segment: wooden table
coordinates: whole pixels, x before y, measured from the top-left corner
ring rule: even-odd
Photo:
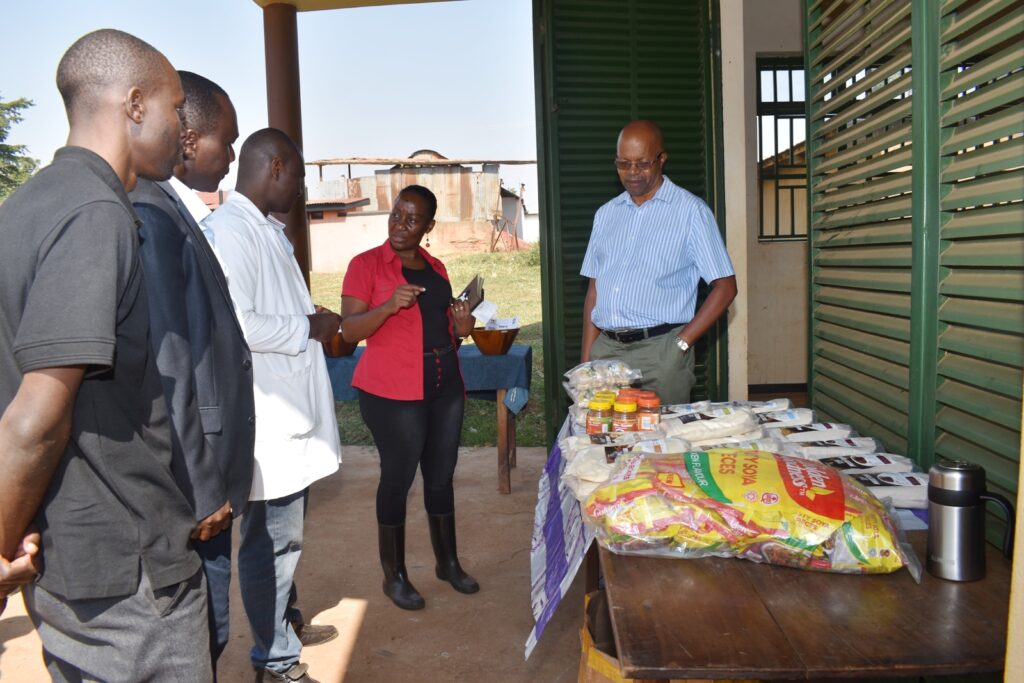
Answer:
[[[600,557],[621,670],[626,678],[653,679],[875,677],[942,675],[1001,671],[1004,665],[1011,565],[994,546],[987,546],[987,578],[977,582],[959,583],[940,580],[926,573],[917,585],[907,571],[875,576],[827,574],[718,558],[687,560],[615,555],[601,548]],[[925,558],[926,531],[909,533],[919,558]]]
[[[510,403],[521,408],[529,391],[532,374],[532,347],[524,344],[514,344],[505,355],[483,355],[475,345],[464,345],[458,351],[461,369],[469,398],[495,398],[496,407],[498,472],[498,489],[501,494],[511,493],[510,469],[516,466],[516,413],[509,407]],[[352,355],[343,357],[327,357],[327,365],[335,400],[358,400],[358,393],[351,385],[352,377],[357,363],[363,351],[363,347],[358,347]],[[519,392],[520,401],[507,401],[509,391]]]

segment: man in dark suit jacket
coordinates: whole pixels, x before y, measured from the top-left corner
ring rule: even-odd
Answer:
[[[245,509],[252,483],[255,422],[251,355],[236,318],[223,271],[187,203],[201,216],[204,206],[192,190],[215,191],[235,157],[231,144],[238,138],[236,113],[225,91],[209,80],[189,72],[179,72],[186,98],[185,108],[184,159],[169,182],[140,181],[130,196],[143,225],[140,230],[140,254],[147,284],[152,344],[172,420],[176,449],[172,469],[182,489],[194,507],[197,523],[191,537],[203,563],[208,586],[211,651],[214,666],[228,639],[228,593],[231,569],[231,522]]]

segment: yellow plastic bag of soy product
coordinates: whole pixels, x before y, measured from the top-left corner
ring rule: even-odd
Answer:
[[[608,482],[591,493],[584,506],[585,517],[596,527],[599,541],[613,552],[682,557],[722,556],[807,569],[849,573],[888,573],[907,565],[917,578],[921,568],[909,545],[900,543],[897,522],[883,504],[856,481],[821,463],[767,452],[733,449],[718,449],[674,454],[629,453],[621,457]]]

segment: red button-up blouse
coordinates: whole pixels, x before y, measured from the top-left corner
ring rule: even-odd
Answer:
[[[354,372],[352,385],[375,395],[395,400],[423,400],[423,341],[422,318],[417,304],[393,314],[373,335],[366,339],[366,347]],[[366,302],[371,310],[389,300],[397,285],[408,283],[402,274],[401,260],[386,241],[382,245],[355,256],[350,263],[343,282],[342,294]],[[419,252],[437,273],[448,281],[448,274],[442,262],[420,248]],[[455,344],[450,310],[448,316],[449,334]]]

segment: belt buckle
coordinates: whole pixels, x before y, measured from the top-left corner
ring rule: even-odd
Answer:
[[[619,341],[623,343],[631,343],[645,339],[645,330],[641,329],[635,329],[633,330],[628,330],[620,334]]]

